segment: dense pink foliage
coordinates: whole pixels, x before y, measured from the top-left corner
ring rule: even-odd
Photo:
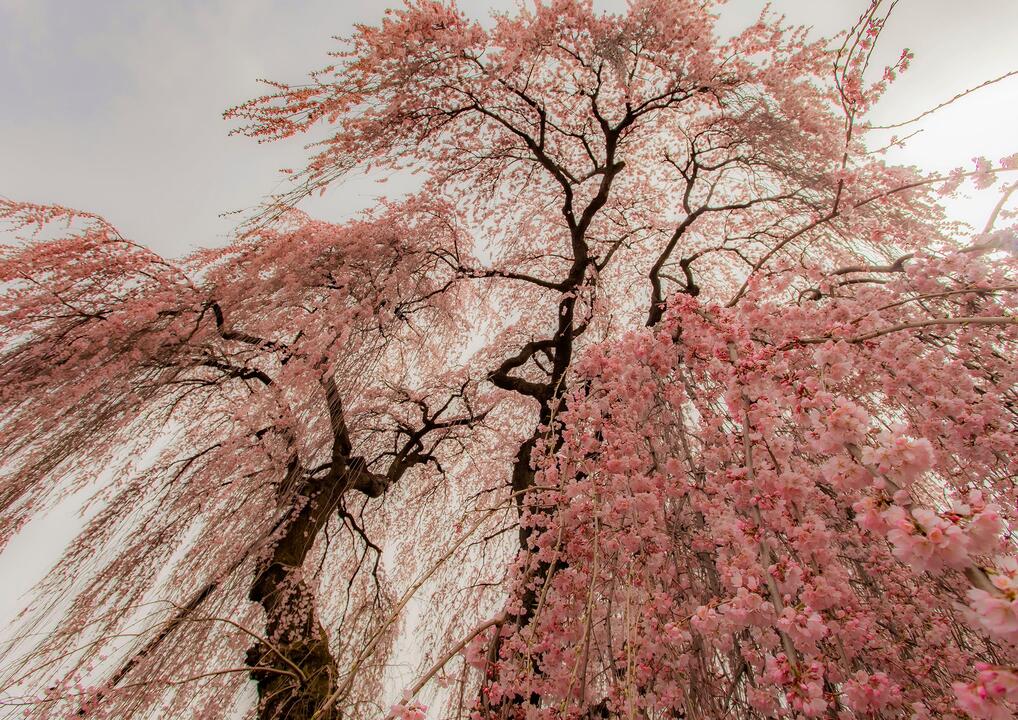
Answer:
[[[952,681],[985,657],[1014,660],[1018,606],[1013,591],[1014,546],[1002,537],[1002,506],[1013,510],[1018,499],[1010,482],[1018,463],[1009,396],[1016,380],[1011,360],[995,355],[1015,330],[980,332],[966,326],[938,334],[938,343],[895,329],[928,321],[946,293],[984,295],[973,318],[1014,316],[1015,297],[986,291],[1010,285],[1008,272],[961,252],[940,258],[918,257],[900,279],[818,306],[779,303],[763,288],[729,310],[681,296],[671,302],[663,324],[591,351],[577,369],[586,381],[561,416],[564,445],[539,475],[539,484],[555,488],[535,495],[530,520],[539,527],[530,558],[565,564],[546,587],[540,619],[512,639],[522,659],[539,653],[544,671],[535,686],[542,697],[581,704],[591,684],[602,687],[619,713],[661,714],[695,705],[719,717],[730,711],[734,686],[716,687],[701,658],[704,644],[735,675],[755,678],[746,700],[761,714],[783,705],[809,718],[839,712],[945,716],[954,704]],[[498,692],[534,691],[536,679],[526,664],[499,683]],[[977,705],[965,683],[957,683],[973,716],[995,711]],[[994,681],[1004,687],[1015,676],[998,666]],[[1007,695],[994,690],[991,703]]]
[[[87,525],[40,588],[0,673],[0,703],[27,717],[231,717],[242,711],[263,718],[814,718],[1011,718],[1018,709],[1018,491],[1017,262],[1011,198],[1018,155],[937,176],[884,163],[866,115],[913,59],[907,49],[886,69],[870,62],[893,3],[870,2],[855,26],[829,44],[768,15],[728,40],[714,30],[719,2],[633,0],[626,15],[599,15],[586,0],[547,0],[480,26],[443,1],[414,0],[373,27],[360,27],[332,66],[228,112],[245,134],[268,141],[328,128],[312,159],[228,246],[169,261],[122,237],[102,218],[61,208],[2,200],[0,214],[18,239],[0,255],[1,543],[55,504],[89,494]],[[312,219],[295,208],[303,197],[367,167],[383,174],[415,171],[420,190],[339,225]],[[992,217],[974,232],[946,219],[940,203],[964,186],[998,194]]]

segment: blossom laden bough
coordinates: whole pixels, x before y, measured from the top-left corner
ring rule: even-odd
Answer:
[[[5,655],[1,702],[30,716],[336,718],[511,718],[1006,717],[1015,712],[1018,626],[1014,477],[1018,474],[1017,334],[1013,156],[938,175],[887,164],[874,147],[868,112],[913,59],[907,49],[883,72],[870,66],[894,3],[871,2],[850,31],[827,43],[768,14],[726,40],[715,31],[720,2],[633,0],[624,14],[599,14],[587,0],[547,0],[479,25],[448,2],[416,0],[355,32],[328,68],[229,111],[240,132],[265,141],[326,129],[315,155],[228,246],[163,260],[91,214],[3,199],[0,215],[22,239],[0,255],[0,458],[0,540],[74,493],[94,492],[87,526],[42,586],[19,642]],[[338,225],[304,216],[295,204],[356,168],[417,172],[420,190]],[[966,183],[999,196],[984,228],[974,234],[947,220],[940,202]]]

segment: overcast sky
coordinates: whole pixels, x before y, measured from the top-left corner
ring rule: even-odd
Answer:
[[[327,64],[326,52],[337,46],[330,36],[350,34],[354,22],[374,22],[391,3],[339,0],[0,0],[0,195],[15,199],[62,204],[103,214],[130,237],[172,257],[200,245],[225,243],[234,220],[219,217],[222,212],[249,208],[279,183],[278,168],[299,166],[305,153],[300,142],[268,146],[228,136],[222,110],[261,93],[258,77],[300,82],[307,71]],[[1018,67],[1018,0],[904,0],[882,42],[888,56],[909,45],[917,54],[916,62],[879,110],[880,120],[906,119],[972,85]],[[1018,78],[970,97],[921,125],[926,130],[899,159],[931,168],[950,168],[980,154],[995,159],[1018,150]],[[0,624],[14,613],[20,595],[38,579],[79,526],[72,503],[30,525],[0,556]],[[777,0],[773,7],[827,35],[848,26],[866,4],[865,0]],[[335,221],[370,204],[381,189],[356,181],[316,203],[315,212]],[[733,29],[754,19],[760,8],[759,0],[731,0],[724,27]],[[512,0],[468,0],[461,4],[477,17],[513,6]],[[978,223],[989,199],[958,209]],[[624,1],[598,2],[599,7],[619,9]]]

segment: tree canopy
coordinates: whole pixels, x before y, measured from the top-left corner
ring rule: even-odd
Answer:
[[[479,25],[448,2],[412,0],[374,26],[359,26],[328,67],[227,112],[239,132],[265,142],[326,129],[305,169],[249,219],[232,243],[174,260],[161,258],[95,214],[2,199],[0,215],[16,238],[0,255],[0,543],[66,498],[87,491],[89,521],[39,590],[3,660],[0,705],[28,718],[80,717],[449,718],[1011,718],[1018,707],[1018,558],[1012,533],[1018,518],[1017,245],[1011,200],[1018,155],[938,175],[884,161],[868,113],[913,58],[906,49],[890,68],[872,67],[874,50],[895,3],[874,0],[842,36],[819,40],[769,13],[729,38],[715,28],[721,2],[632,0],[625,14],[596,13],[590,0],[546,0]],[[418,190],[339,223],[308,217],[298,204],[364,167],[384,174],[416,173]],[[962,185],[1000,194],[991,218],[974,231],[948,219],[943,205]]]

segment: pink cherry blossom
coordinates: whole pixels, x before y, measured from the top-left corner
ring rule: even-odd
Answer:
[[[317,720],[442,717],[525,720],[620,718],[996,718],[1014,715],[1018,656],[1018,489],[1018,321],[1012,159],[942,174],[892,164],[875,149],[872,109],[912,59],[907,49],[886,69],[869,63],[895,3],[874,0],[836,43],[816,38],[767,11],[742,30],[717,24],[723,2],[633,0],[622,13],[601,13],[590,0],[543,0],[478,23],[449,1],[411,0],[345,40],[328,66],[300,84],[268,83],[267,93],[227,112],[238,132],[264,141],[303,136],[315,153],[226,245],[163,259],[94,214],[0,198],[0,217],[12,238],[0,251],[0,542],[63,502],[85,504],[85,527],[41,585],[0,665],[0,690],[24,702],[28,717],[236,717]],[[420,186],[349,219],[315,220],[297,206],[352,173],[413,178]],[[993,215],[975,236],[948,219],[940,195],[998,179]]]

